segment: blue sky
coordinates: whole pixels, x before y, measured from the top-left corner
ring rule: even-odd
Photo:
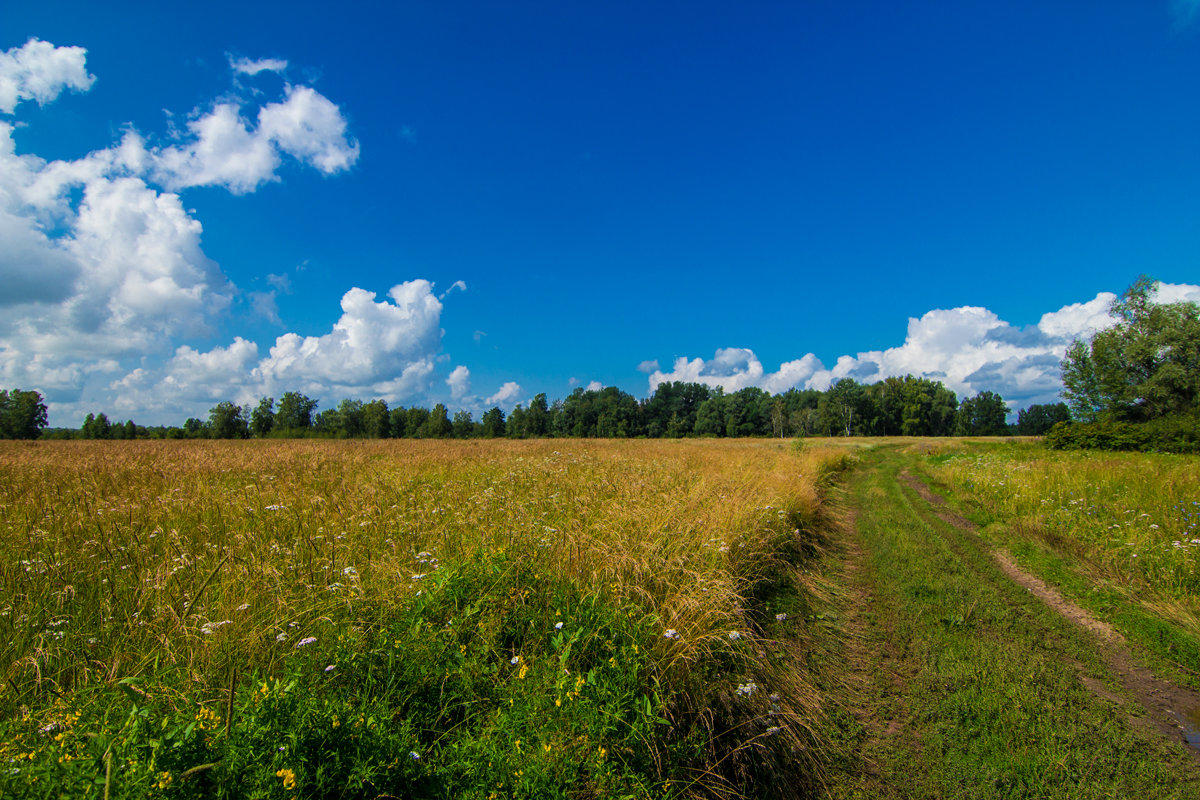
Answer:
[[[1164,281],[1163,300],[1200,299],[1200,25],[1193,2],[845,2],[800,3],[329,3],[243,4],[0,2],[0,385],[43,391],[55,425],[75,425],[90,410],[149,424],[205,415],[214,402],[301,390],[329,405],[346,396],[480,410],[603,383],[644,396],[662,379],[700,380],[732,390],[755,384],[771,391],[909,373],[941,378],[961,395],[996,389],[1017,406],[1056,399],[1058,359],[1069,340],[1106,324],[1106,303],[1143,272]]]

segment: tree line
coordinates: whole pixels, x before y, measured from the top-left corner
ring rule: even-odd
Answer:
[[[225,400],[211,408],[207,419],[189,418],[180,426],[143,427],[131,421],[110,421],[104,413],[88,414],[80,428],[45,431],[45,438],[120,439],[143,438],[214,438],[221,439],[314,437],[333,438],[647,438],[716,437],[1032,435],[1043,434],[1056,422],[1070,418],[1065,404],[1034,405],[1020,411],[1014,425],[1006,424],[1007,406],[999,394],[987,390],[962,400],[939,381],[909,375],[866,384],[843,378],[825,391],[793,389],[774,395],[753,386],[731,393],[699,383],[672,382],[660,384],[649,398],[640,399],[613,386],[595,390],[577,389],[563,399],[550,402],[544,393],[506,413],[495,406],[476,419],[468,409],[450,412],[446,405],[391,407],[383,400],[344,399],[335,407],[318,411],[319,401],[296,391],[278,397],[263,397],[255,404],[242,406]]]

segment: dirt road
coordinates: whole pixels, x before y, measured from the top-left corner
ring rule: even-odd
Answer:
[[[1200,798],[1200,751],[1184,742],[1193,725],[1188,713],[1200,708],[1200,694],[1153,675],[1116,631],[1020,568],[926,486],[901,453],[882,448],[869,454],[848,482],[842,503],[846,511],[840,566],[824,621],[840,643],[823,672],[834,742],[827,785],[829,797]]]

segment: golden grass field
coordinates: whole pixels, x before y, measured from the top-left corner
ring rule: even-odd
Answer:
[[[440,573],[475,559],[502,554],[657,627],[649,655],[657,687],[685,689],[716,662],[739,665],[745,680],[774,681],[774,712],[801,748],[817,702],[798,676],[766,662],[744,670],[744,655],[759,647],[767,627],[786,632],[786,618],[776,621],[750,601],[763,584],[790,570],[788,559],[822,514],[818,483],[845,461],[840,450],[818,447],[798,451],[776,440],[600,441],[404,441],[88,442],[0,443],[0,710],[32,728],[69,731],[80,704],[108,696],[88,691],[147,675],[184,696],[218,703],[237,676],[272,674],[304,647],[317,648],[362,628],[358,608],[405,607],[433,587]],[[766,691],[756,701],[767,714]],[[29,752],[29,741],[8,748]]]

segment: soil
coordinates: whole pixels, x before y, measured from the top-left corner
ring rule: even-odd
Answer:
[[[1136,660],[1124,637],[1110,625],[1065,598],[1055,589],[1037,577],[1023,570],[1004,551],[996,550],[991,554],[1004,573],[1060,615],[1092,633],[1098,640],[1100,651],[1116,684],[1123,687],[1130,702],[1111,691],[1102,681],[1080,674],[1080,682],[1099,697],[1120,705],[1130,712],[1135,723],[1148,724],[1165,736],[1188,743],[1191,756],[1200,764],[1200,693],[1159,677]],[[924,482],[906,472],[900,478],[931,506],[942,520],[964,531],[978,533],[975,525],[949,508],[944,498],[932,492]]]

